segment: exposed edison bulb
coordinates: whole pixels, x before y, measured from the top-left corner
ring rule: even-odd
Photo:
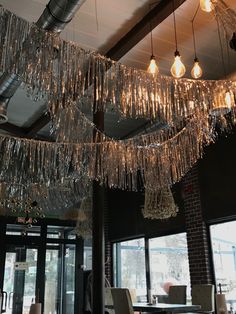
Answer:
[[[229,91],[228,90],[225,94],[225,102],[228,108],[229,107],[230,108],[232,104],[231,95]]]
[[[157,75],[159,71],[156,61],[154,56],[152,55],[150,59],[150,63],[147,70],[150,74]]]
[[[194,65],[191,71],[191,76],[196,79],[200,78],[201,77],[203,72],[202,69],[199,64],[199,61],[196,57],[194,60]]]
[[[185,73],[186,69],[183,63],[182,63],[180,55],[178,51],[176,49],[175,55],[175,59],[173,64],[171,68],[171,72],[172,76],[174,76],[176,78],[181,78]]]
[[[203,11],[207,12],[211,12],[213,9],[213,4],[211,0],[200,0],[200,6]]]

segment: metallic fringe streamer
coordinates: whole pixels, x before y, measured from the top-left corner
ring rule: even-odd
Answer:
[[[98,143],[52,143],[26,139],[15,138],[4,136],[0,136],[0,150],[1,154],[0,165],[0,180],[2,181],[28,185],[37,184],[43,184],[47,186],[53,186],[62,185],[69,181],[78,180],[82,175],[92,179],[98,180],[102,183],[106,184],[110,187],[118,187],[122,189],[129,189],[136,190],[138,185],[138,181],[141,177],[147,188],[151,189],[158,185],[160,187],[169,185],[179,180],[202,155],[203,145],[214,141],[215,134],[212,131],[215,122],[214,118],[210,124],[208,119],[201,119],[197,116],[188,121],[185,127],[169,139],[166,134],[157,136],[154,133],[149,135],[143,136],[137,146],[137,139],[127,141],[117,141],[111,140]]]
[[[197,110],[207,113],[212,109],[221,105],[220,99],[228,90],[233,104],[236,91],[236,83],[227,80],[219,81],[210,81],[185,79],[177,80],[171,77],[163,76],[154,77],[146,72],[128,67],[104,57],[96,53],[83,50],[76,44],[62,40],[58,36],[39,29],[34,24],[30,24],[1,7],[0,12],[0,41],[2,45],[0,51],[0,70],[15,73],[21,77],[25,83],[31,86],[32,93],[37,94],[37,90],[44,96],[46,92],[50,100],[50,112],[53,118],[59,108],[57,107],[58,99],[67,100],[67,104],[79,100],[80,105],[87,106],[91,112],[95,102],[95,110],[113,110],[126,117],[143,117],[153,120],[165,121],[169,125],[175,124],[178,119],[187,117]]]
[[[1,71],[13,72],[21,77],[25,83],[30,85],[31,93],[40,97],[46,95],[49,100],[49,109],[57,131],[57,142],[53,143],[0,136],[0,181],[8,182],[15,184],[64,186],[65,182],[75,182],[85,175],[90,179],[95,179],[111,187],[136,190],[141,177],[147,189],[151,190],[156,186],[163,187],[178,181],[202,155],[204,145],[215,140],[215,124],[221,109],[225,112],[225,96],[228,92],[227,107],[235,109],[236,82],[228,81],[210,81],[182,79],[178,80],[164,76],[154,78],[146,72],[130,68],[108,59],[98,54],[85,51],[74,44],[62,40],[56,35],[40,30],[33,24],[28,23],[0,7],[0,67]],[[79,100],[79,107],[88,105],[91,112],[95,101],[95,110],[114,110],[126,117],[144,117],[157,121],[163,121],[171,127],[159,133],[155,132],[125,141],[114,141],[96,130],[95,143],[91,143],[93,124],[88,122],[80,112],[75,110],[76,101]],[[218,121],[228,127],[228,122],[220,116]],[[235,122],[235,112],[232,110],[232,122]],[[69,116],[71,124],[67,125]],[[78,125],[77,116],[81,125]]]

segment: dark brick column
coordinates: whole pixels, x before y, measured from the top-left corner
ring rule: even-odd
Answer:
[[[211,271],[209,260],[209,249],[208,242],[209,244],[208,234],[207,230],[206,225],[203,219],[200,195],[200,190],[198,174],[198,169],[195,165],[185,176],[182,181],[184,203],[185,217],[187,235],[188,249],[188,254],[190,269],[191,285],[198,284],[208,284],[213,282],[212,269]]]
[[[108,203],[108,199],[107,195],[108,191],[106,190],[104,201],[104,226],[105,246],[105,274],[106,278],[112,286],[113,279],[112,268],[112,245],[110,241],[109,240],[109,229],[110,221]]]

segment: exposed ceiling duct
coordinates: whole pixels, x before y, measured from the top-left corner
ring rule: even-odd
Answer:
[[[4,123],[8,121],[7,114],[7,107],[11,97],[12,97],[17,89],[21,83],[21,81],[17,75],[13,74],[4,73],[0,78],[0,124]]]
[[[86,0],[50,0],[43,12],[36,23],[38,27],[52,32],[59,33],[64,29],[66,25],[70,22],[77,11]],[[14,74],[4,73],[0,78],[0,124],[4,123],[8,121],[7,114],[7,107],[10,100],[21,83],[20,78]]]

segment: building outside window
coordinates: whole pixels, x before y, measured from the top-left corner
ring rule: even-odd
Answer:
[[[146,296],[147,292],[146,285],[146,280],[145,257],[144,242],[144,238],[141,238],[133,240],[116,243],[114,246],[114,271],[115,285],[118,287],[128,288],[131,292],[131,296],[138,301],[145,300],[146,302]]]
[[[156,294],[160,296],[158,301],[161,302],[161,298],[168,294],[169,286],[172,285],[187,285],[187,294],[190,298],[190,280],[189,267],[187,246],[186,233],[181,233],[179,234],[171,235],[155,238],[150,239],[149,242],[150,267],[150,271],[152,294]]]
[[[213,257],[215,276],[216,280],[217,292],[220,292],[220,284],[221,286],[221,291],[226,295],[227,306],[229,310],[231,309],[236,310],[236,240],[235,235],[236,225],[236,221],[231,221],[233,222],[222,223],[210,226],[210,229]]]

